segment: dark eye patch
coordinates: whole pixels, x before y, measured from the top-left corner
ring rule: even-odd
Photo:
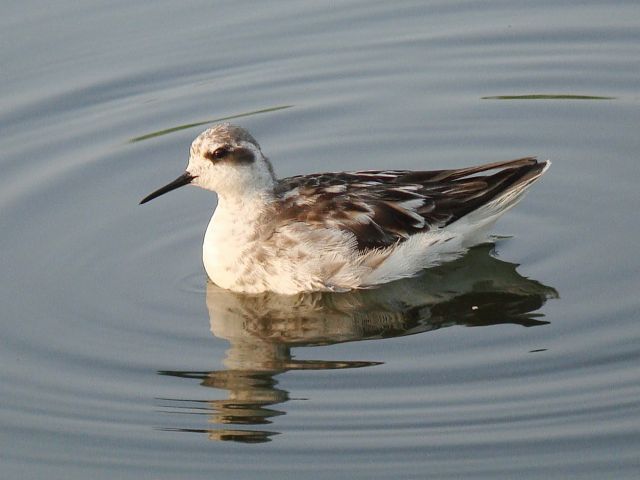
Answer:
[[[213,151],[207,151],[204,155],[204,157],[212,161],[216,161],[222,159],[226,157],[231,153],[231,149],[226,146],[222,146],[217,148]]]
[[[254,162],[254,155],[252,151],[248,149],[244,148],[238,148],[234,150],[233,161],[240,164],[248,164]]]
[[[213,162],[221,161],[223,160],[229,162],[240,164],[248,164],[254,162],[254,155],[252,151],[243,147],[232,148],[228,146],[221,146],[212,151],[207,151],[203,156]]]

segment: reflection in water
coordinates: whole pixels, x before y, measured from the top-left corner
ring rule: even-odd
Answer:
[[[193,401],[178,399],[163,399],[173,411],[186,409],[191,413],[207,413],[210,423],[222,425],[263,425],[272,423],[274,417],[286,413],[270,407],[289,401],[289,392],[277,387],[276,375],[292,370],[357,368],[376,365],[381,362],[353,361],[295,360],[291,354],[291,348],[395,337],[420,333],[455,325],[482,326],[506,323],[528,327],[546,324],[536,312],[548,298],[558,297],[555,290],[536,281],[525,278],[516,272],[516,265],[501,261],[491,256],[492,245],[482,245],[471,250],[465,257],[441,267],[427,270],[420,277],[395,282],[377,289],[340,293],[313,293],[285,296],[273,294],[245,295],[220,289],[211,283],[207,284],[207,302],[212,333],[230,343],[224,362],[225,370],[205,372],[159,372],[164,375],[200,380],[203,386],[226,391],[227,398],[223,400]],[[184,431],[207,433],[211,439],[250,442],[268,441],[276,431],[236,429],[171,429]]]

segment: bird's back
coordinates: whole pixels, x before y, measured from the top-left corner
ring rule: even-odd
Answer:
[[[384,248],[402,243],[416,234],[442,229],[472,214],[475,226],[482,226],[483,220],[492,221],[518,202],[525,190],[549,167],[549,161],[539,162],[534,158],[528,157],[519,159],[451,170],[423,171],[392,170],[327,173],[290,177],[278,181],[276,188],[279,204],[279,223],[301,222],[317,228],[339,229],[353,234],[359,251]]]

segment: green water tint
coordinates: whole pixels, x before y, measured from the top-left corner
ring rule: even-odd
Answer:
[[[284,105],[282,106],[277,106],[234,115],[187,124],[174,127],[150,133],[130,139],[128,142],[133,143],[148,139],[165,135],[174,132],[198,126],[244,117],[281,110],[293,107],[293,105]]]
[[[612,100],[616,97],[581,95],[559,94],[531,94],[527,95],[512,95],[490,96],[481,97],[481,99],[508,100]]]

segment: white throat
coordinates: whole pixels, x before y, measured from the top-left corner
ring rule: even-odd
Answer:
[[[254,191],[244,195],[230,194],[223,194],[218,196],[218,205],[210,221],[205,234],[203,245],[203,261],[205,269],[210,279],[223,288],[232,288],[240,270],[244,268],[255,248],[256,242],[260,240],[258,229],[261,223],[260,218],[264,213],[272,199],[271,191]]]

